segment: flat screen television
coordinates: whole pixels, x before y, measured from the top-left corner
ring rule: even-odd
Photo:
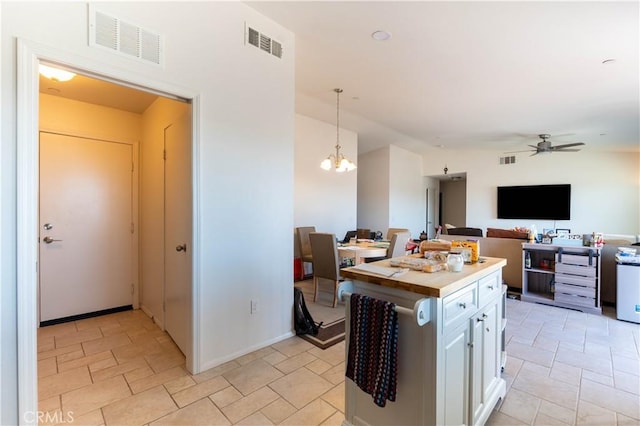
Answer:
[[[497,188],[497,217],[501,219],[527,219],[550,220],[569,220],[571,207],[571,184],[556,184],[551,185],[511,186],[503,186]]]

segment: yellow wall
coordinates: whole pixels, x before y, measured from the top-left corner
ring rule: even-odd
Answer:
[[[45,94],[40,94],[40,130],[62,132],[72,135],[132,143],[141,141],[142,132],[142,115],[123,111]]]

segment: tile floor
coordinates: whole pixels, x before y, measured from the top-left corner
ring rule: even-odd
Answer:
[[[226,425],[340,425],[344,418],[344,342],[323,351],[303,340],[293,337],[197,375],[191,375],[185,371],[184,358],[172,341],[142,311],[130,311],[38,329],[39,410],[46,412],[41,423],[61,423],[81,425],[203,425],[207,424]],[[606,316],[596,316],[568,310],[508,300],[507,315],[508,360],[504,374],[508,390],[506,398],[499,404],[487,423],[493,425],[535,424],[540,425],[639,425],[640,418],[640,326],[617,321]]]

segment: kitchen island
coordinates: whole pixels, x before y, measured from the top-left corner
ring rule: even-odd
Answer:
[[[504,344],[504,310],[506,287],[502,285],[502,267],[506,265],[506,260],[497,258],[483,258],[481,263],[465,264],[461,272],[442,271],[433,273],[411,271],[395,276],[385,276],[371,271],[370,265],[390,267],[389,260],[342,269],[340,274],[350,281],[340,287],[340,295],[347,302],[350,293],[356,293],[395,303],[399,310],[398,319],[397,392],[395,401],[387,401],[385,408],[377,406],[370,395],[364,392],[351,380],[345,380],[345,425],[437,425],[484,424],[496,404],[505,394],[505,383],[500,374],[505,361]],[[346,346],[348,353],[350,334],[350,304],[346,303]]]

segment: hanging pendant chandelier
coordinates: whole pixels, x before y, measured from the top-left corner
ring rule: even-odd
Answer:
[[[333,167],[336,172],[352,171],[352,170],[356,169],[356,165],[344,156],[340,151],[341,148],[339,138],[339,97],[343,90],[339,88],[334,89],[337,95],[337,108],[336,131],[336,137],[335,154],[331,154],[321,162],[321,168],[328,171]]]

